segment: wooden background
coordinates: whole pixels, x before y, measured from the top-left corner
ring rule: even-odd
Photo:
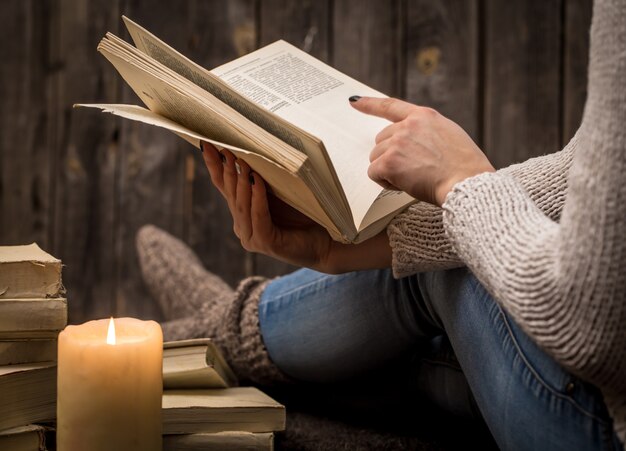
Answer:
[[[184,239],[198,252],[205,265],[232,283],[249,274],[277,275],[291,269],[284,265],[243,251],[231,231],[232,223],[223,202],[210,183],[200,158],[187,143],[158,129],[71,107],[76,102],[138,102],[110,64],[96,52],[96,44],[108,30],[128,39],[119,16],[126,14],[199,63],[210,68],[277,39],[285,39],[352,76],[388,94],[433,107],[464,126],[498,167],[560,149],[577,128],[584,104],[591,0],[230,0],[143,1],[139,0],[3,0],[0,4],[0,238],[0,245],[36,242],[63,261],[72,323],[112,315],[161,319],[161,313],[142,285],[134,244],[135,233],[143,224],[153,223]]]

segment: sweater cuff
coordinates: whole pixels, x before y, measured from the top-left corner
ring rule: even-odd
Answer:
[[[482,173],[458,182],[447,195],[442,206],[443,214],[443,226],[451,245],[464,261],[478,247],[476,241],[486,237],[478,231],[487,228],[484,232],[488,234],[494,232],[498,235],[499,231],[491,230],[503,224],[502,218],[509,218],[519,210],[510,203],[516,203],[517,198],[526,197],[524,190],[512,176],[496,172],[494,173]]]
[[[448,269],[463,265],[454,251],[443,229],[442,209],[424,202],[419,202],[395,217],[387,227],[387,231],[392,252],[392,262],[393,274],[395,278],[402,278],[419,272]]]
[[[524,278],[519,282],[525,285],[533,283],[526,278],[538,276],[531,268],[545,259],[552,259],[551,248],[545,246],[545,242],[553,239],[558,230],[558,224],[551,220],[538,208],[518,181],[509,175],[495,172],[480,174],[457,183],[446,197],[443,207],[443,226],[452,247],[461,259],[496,298],[516,299],[515,294],[506,292],[511,288],[512,276]],[[519,266],[522,261],[527,261],[524,274],[518,271],[512,274],[509,270],[515,265]],[[519,306],[509,305],[508,311],[517,310]],[[515,313],[524,314],[520,311]]]

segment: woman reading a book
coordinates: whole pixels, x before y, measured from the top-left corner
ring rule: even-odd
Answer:
[[[396,217],[384,233],[355,246],[332,241],[325,230],[267,194],[262,180],[232,154],[204,144],[202,153],[214,184],[224,196],[234,219],[234,231],[248,251],[260,252],[306,268],[270,281],[260,277],[247,278],[233,291],[218,277],[206,272],[187,246],[151,226],[143,229],[137,239],[144,276],[174,320],[164,325],[166,339],[213,336],[240,377],[262,382],[293,380],[331,382],[363,374],[405,354],[418,344],[444,336],[459,361],[449,368],[464,376],[480,412],[499,446],[506,449],[620,449],[626,441],[626,186],[623,180],[626,166],[626,1],[596,0],[592,25],[587,106],[578,132],[562,151],[496,171],[473,141],[459,126],[432,110],[398,100],[351,97],[350,102],[359,112],[385,117],[393,123],[379,133],[370,156],[369,176],[383,186],[405,191],[421,201]],[[432,390],[453,391],[441,381]],[[468,403],[462,399],[449,399],[450,405]]]

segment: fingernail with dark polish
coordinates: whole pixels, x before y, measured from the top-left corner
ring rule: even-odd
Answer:
[[[255,184],[255,180],[253,175],[251,172],[249,175],[249,181],[251,185],[254,185]]]
[[[356,95],[352,95],[354,96],[349,97],[349,101],[353,103],[357,101],[362,97],[357,95]]]
[[[222,164],[225,164],[226,162],[226,158],[224,154],[222,153],[220,153],[220,157]]]

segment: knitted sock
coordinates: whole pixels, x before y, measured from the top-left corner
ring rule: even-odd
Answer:
[[[142,275],[147,286],[154,297],[159,303],[166,320],[172,320],[196,314],[205,303],[218,304],[220,299],[233,293],[233,289],[219,277],[205,270],[197,256],[185,243],[166,232],[152,225],[146,225],[141,228],[136,237],[136,243]]]
[[[291,380],[272,362],[263,343],[258,321],[258,304],[262,293],[269,280],[262,277],[251,277],[244,279],[234,291],[220,278],[206,270],[192,250],[179,240],[153,226],[143,226],[137,237],[137,244],[144,281],[159,302],[169,320],[161,324],[165,341],[209,337],[220,348],[239,380],[268,385]]]
[[[165,341],[196,338],[210,337],[222,352],[240,381],[247,381],[264,385],[272,385],[291,381],[271,360],[263,342],[259,326],[258,307],[260,297],[269,280],[262,277],[250,277],[241,281],[235,292],[216,303],[205,303],[195,315],[162,323],[163,336]]]

